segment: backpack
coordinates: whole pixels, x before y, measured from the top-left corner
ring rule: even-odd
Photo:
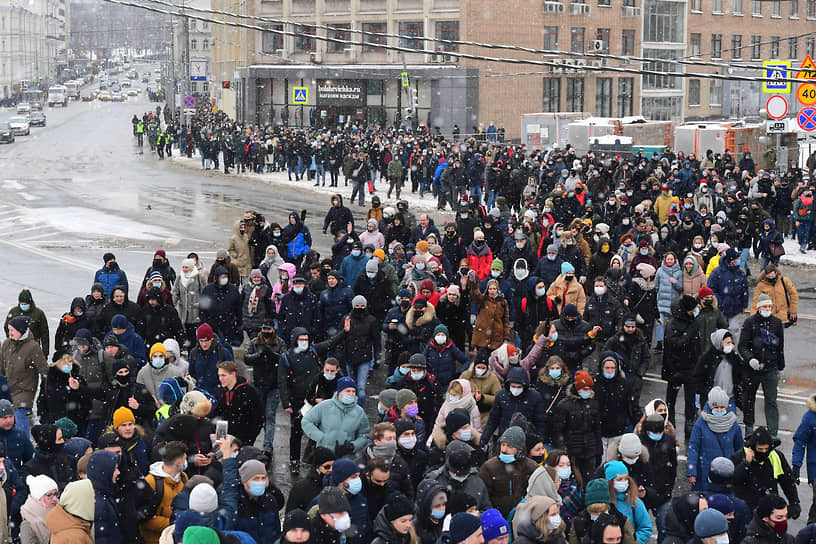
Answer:
[[[146,520],[154,517],[157,513],[163,499],[164,491],[164,478],[158,478],[151,474],[147,475],[153,478],[155,487],[152,500],[145,512],[147,515]],[[180,479],[186,484],[188,477],[185,472],[180,472]]]

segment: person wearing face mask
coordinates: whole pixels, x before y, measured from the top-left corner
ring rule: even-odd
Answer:
[[[145,348],[149,349],[152,344],[171,338],[177,341],[183,341],[185,332],[182,323],[176,310],[172,304],[165,304],[158,290],[152,287],[147,296],[147,303],[144,309],[143,317],[144,321],[143,337],[145,341]]]
[[[497,394],[480,442],[484,447],[492,437],[493,433],[497,431],[500,436],[511,424],[511,420],[516,413],[520,413],[525,416],[529,424],[540,436],[546,433],[544,412],[546,407],[541,400],[540,394],[536,390],[531,388],[527,372],[522,367],[514,367],[509,370],[502,390]]]
[[[543,467],[555,476],[557,481],[556,495],[560,514],[569,527],[577,514],[584,509],[584,480],[580,474],[572,470],[572,461],[563,450],[554,450],[549,453]],[[528,491],[528,496],[538,494]]]
[[[485,453],[479,447],[481,436],[481,430],[477,430],[471,422],[471,417],[464,409],[458,408],[449,412],[439,426],[434,428],[434,433],[429,439],[430,450],[428,456],[428,465],[433,466],[438,466],[444,463],[447,447],[457,440],[466,443],[474,448],[471,457],[471,464],[478,467],[485,459]]]
[[[10,396],[14,403],[15,427],[28,435],[29,427],[29,419],[34,403],[34,399],[40,380],[40,376],[46,376],[48,365],[39,344],[30,335],[28,330],[29,318],[22,316],[11,318],[8,324],[8,331],[9,337],[0,346],[0,373],[7,378]]]
[[[563,262],[561,265],[561,273],[550,285],[547,291],[547,296],[555,300],[559,305],[561,312],[568,305],[574,305],[579,313],[583,313],[586,305],[586,295],[583,287],[578,280],[578,276],[575,268],[570,262]]]
[[[240,345],[244,335],[240,329],[242,317],[241,297],[236,286],[230,283],[227,270],[220,266],[215,273],[216,281],[207,285],[202,292],[200,300],[200,318],[202,323],[208,323],[225,343],[236,343]]]
[[[418,544],[435,544],[442,534],[443,524],[443,519],[446,515],[448,498],[448,491],[445,485],[434,479],[426,478],[420,482],[417,488],[416,501],[416,515],[413,521],[413,527],[417,535]]]
[[[459,493],[469,495],[475,499],[479,510],[484,511],[492,506],[489,497],[487,487],[475,469],[473,455],[476,450],[470,443],[455,439],[450,441],[444,452],[444,463],[436,469],[429,472],[425,477],[436,481],[443,485],[452,496]],[[422,496],[418,489],[418,497]]]
[[[334,463],[331,474],[327,478],[327,485],[340,490],[345,498],[349,507],[346,512],[349,518],[348,522],[340,524],[348,543],[363,544],[371,541],[371,519],[367,497],[363,492],[363,483],[360,468],[351,459],[339,459]],[[323,491],[317,500],[319,506]]]
[[[404,460],[407,465],[413,487],[416,487],[423,480],[424,474],[428,471],[429,461],[428,449],[425,445],[420,443],[417,437],[414,420],[407,418],[400,418],[394,421],[394,426],[397,439],[397,454]]]
[[[637,421],[640,417],[640,410],[633,396],[631,387],[632,383],[627,381],[619,367],[619,360],[616,353],[611,352],[601,353],[599,360],[599,371],[595,378],[595,398],[599,404],[601,412],[601,424],[600,428],[604,450],[609,455],[609,450],[618,438],[626,431],[627,421]]]
[[[470,385],[470,389],[476,402],[480,413],[481,427],[484,428],[487,422],[489,413],[495,401],[495,397],[502,388],[501,382],[497,376],[491,371],[489,361],[482,359],[477,359],[470,367],[461,374],[461,378],[469,381]]]
[[[351,457],[367,445],[370,428],[367,417],[357,401],[358,386],[354,380],[348,377],[343,377],[338,380],[336,393],[330,401],[322,402],[307,412],[303,418],[302,427],[306,435],[320,446],[334,450],[338,458],[345,457]]]
[[[708,502],[704,495],[698,492],[688,492],[671,500],[670,507],[666,514],[666,536],[664,542],[671,544],[678,544],[690,542],[694,540],[695,530],[695,521],[697,517],[708,509]]]
[[[18,304],[8,310],[4,324],[4,330],[8,338],[8,325],[11,319],[22,316],[29,319],[29,334],[39,343],[44,355],[48,355],[50,347],[49,331],[47,319],[44,312],[34,302],[31,292],[27,289],[22,289],[18,296]]]
[[[450,339],[456,347],[463,351],[466,347],[466,342],[470,332],[470,294],[467,288],[467,275],[460,277],[458,284],[452,283],[440,297],[435,309],[436,315],[442,324],[446,326],[450,334]]]
[[[706,350],[700,357],[695,368],[694,373],[698,394],[705,397],[713,387],[718,386],[729,396],[729,408],[734,409],[738,406],[742,406],[742,376],[745,365],[737,350],[732,334],[726,328],[720,328],[708,335],[709,343]]]
[[[120,268],[113,253],[108,252],[103,255],[104,266],[95,272],[94,283],[98,282],[102,284],[105,297],[110,297],[112,293],[113,288],[118,285],[128,285],[126,272]]]
[[[391,305],[391,302],[396,293],[392,289],[392,285],[386,281],[385,275],[379,271],[378,264],[376,259],[372,259],[367,262],[365,266],[365,273],[359,276],[353,286],[355,295],[364,297],[368,302],[368,310],[378,323],[382,323]]]
[[[292,289],[281,298],[281,303],[277,313],[278,331],[283,338],[287,338],[296,327],[303,327],[314,337],[319,337],[319,311],[317,297],[309,291],[304,277],[299,275],[291,278]]]
[[[695,490],[706,490],[709,482],[709,473],[713,460],[718,457],[727,457],[741,451],[743,447],[743,437],[737,419],[735,411],[728,409],[729,399],[726,393],[719,387],[715,386],[707,394],[707,403],[702,409],[700,417],[695,423],[688,444],[687,477]]]
[[[280,391],[278,383],[278,373],[281,357],[285,350],[285,346],[282,340],[277,335],[272,321],[268,320],[262,324],[260,332],[256,337],[252,339],[245,353],[244,360],[247,365],[253,367],[253,375],[254,385],[260,396],[264,409],[264,451],[269,453],[269,458],[272,458],[277,407],[280,399]],[[327,399],[330,394],[322,397]],[[314,404],[314,400],[309,401]]]
[[[643,447],[648,460],[648,468],[651,468],[651,484],[647,491],[644,501],[655,517],[659,541],[665,536],[665,517],[670,504],[677,474],[678,459],[676,439],[673,432],[669,432],[665,427],[664,418],[658,414],[653,414],[643,419],[637,435]]]
[[[708,508],[700,513],[696,518],[694,522],[694,530],[695,538],[691,541],[695,544],[729,544],[729,521],[723,513],[713,508]]]
[[[351,519],[350,514],[351,508],[347,494],[334,485],[323,489],[317,498],[317,512],[311,521],[311,542],[322,544],[339,544],[345,540],[351,527]]]
[[[482,431],[481,416],[478,408],[478,404],[471,391],[471,383],[465,379],[457,379],[452,381],[447,388],[447,392],[435,420],[432,432],[431,440],[441,445],[440,450],[444,451],[444,439],[443,435],[447,433],[448,429],[446,424],[448,415],[456,409],[469,415],[468,424],[480,436]],[[452,428],[451,432],[457,430]]]
[[[585,507],[573,518],[569,535],[569,544],[577,544],[587,542],[586,537],[591,537],[591,532],[599,525],[595,522],[611,524],[621,532],[619,544],[636,544],[636,540],[633,526],[627,517],[619,512],[612,502],[610,496],[608,484],[604,478],[592,480],[587,484],[584,497]],[[605,540],[596,542],[598,544],[610,544]]]
[[[354,241],[352,245],[351,253],[342,259],[339,269],[339,273],[344,280],[346,285],[353,286],[359,276],[364,274],[366,264],[369,260],[370,256],[363,252],[362,242]]]
[[[784,328],[781,320],[773,314],[773,300],[767,294],[761,294],[757,299],[757,312],[746,319],[743,323],[739,338],[738,349],[740,355],[747,364],[743,369],[743,411],[747,435],[753,430],[754,420],[755,396],[760,385],[762,385],[765,401],[765,413],[767,426],[772,436],[777,435],[779,418],[777,404],[778,374],[785,369],[784,338]]]
[[[740,256],[734,248],[730,248],[726,252],[719,265],[710,275],[707,284],[716,297],[720,308],[729,321],[729,329],[735,331],[737,327],[737,317],[749,306],[747,277],[740,267]]]
[[[239,467],[235,459],[224,457],[222,461],[223,466],[224,482],[221,493],[222,512],[224,517],[223,526],[225,530],[234,530],[246,532],[257,542],[274,541],[282,535],[279,511],[283,506],[284,498],[282,493],[269,479],[264,464],[255,459],[246,460]]]
[[[69,310],[61,316],[54,340],[54,345],[55,351],[52,357],[52,361],[58,360],[63,354],[71,352],[71,343],[77,331],[82,328],[89,329],[93,326],[89,318],[85,315],[86,305],[84,298],[80,297],[75,297],[72,301]],[[29,321],[31,319],[24,317]]]
[[[68,417],[80,428],[84,428],[91,402],[91,396],[87,389],[85,380],[80,374],[80,367],[71,355],[65,354],[57,361],[49,365],[45,383],[37,402],[39,420],[44,423],[53,423],[61,417]]]
[[[242,329],[250,339],[257,337],[261,329],[261,325],[266,321],[273,318],[275,313],[272,303],[272,288],[263,282],[263,277],[260,270],[254,268],[250,273],[248,282],[244,285],[241,304],[242,310],[242,320],[241,325]]]
[[[142,284],[145,284],[153,272],[159,271],[165,283],[168,287],[172,287],[176,279],[176,271],[171,266],[166,256],[166,252],[162,249],[160,249],[155,252],[151,266],[145,272]]]
[[[677,396],[681,386],[684,390],[685,437],[690,435],[696,412],[695,402],[694,369],[700,354],[700,337],[699,328],[695,318],[699,315],[699,308],[697,298],[689,295],[683,295],[671,304],[672,318],[666,331],[665,351],[663,357],[662,377],[668,381],[666,397],[670,421],[676,425],[676,413],[675,408]]]
[[[542,255],[531,274],[544,282],[545,287],[549,287],[561,273],[562,264],[564,260],[558,252],[558,245],[553,243],[546,246],[546,251]]]
[[[575,461],[575,467],[583,474],[591,474],[600,463],[602,452],[602,445],[600,429],[601,425],[601,415],[598,401],[594,397],[594,391],[595,383],[589,373],[583,370],[575,372],[574,384],[569,387],[566,397],[557,405],[552,433],[554,437],[553,446],[565,450]]]
[[[620,301],[608,293],[607,281],[601,276],[597,276],[594,280],[593,291],[587,300],[583,317],[592,327],[599,327],[598,333],[595,339],[596,343],[601,344],[616,333],[620,325],[623,315],[623,307]]]
[[[216,272],[219,267],[223,268],[226,272],[228,276],[228,282],[238,287],[241,283],[241,278],[240,273],[236,264],[232,262],[231,257],[226,249],[219,249],[216,254],[216,258],[211,267],[207,279],[207,283],[213,283],[217,281],[218,277]]]
[[[148,279],[143,285],[138,294],[137,299],[137,303],[139,307],[144,308],[147,304],[147,296],[152,289],[158,290],[164,304],[172,305],[173,303],[172,293],[164,281],[160,273],[157,271],[152,273]]]
[[[742,499],[753,509],[757,508],[761,497],[771,494],[778,494],[780,487],[788,500],[788,516],[792,519],[798,519],[801,509],[796,483],[786,457],[779,449],[781,441],[772,437],[766,427],[758,427],[752,434],[746,437],[746,447],[734,452],[730,457],[736,466],[733,479],[736,496]]]
[[[761,498],[746,532],[747,536],[741,541],[746,544],[793,544],[798,541],[788,531],[788,519],[791,511],[790,507],[782,497],[774,494],[769,494]]]
[[[321,447],[316,447],[308,458],[310,463],[310,470],[293,483],[291,489],[288,493],[285,512],[288,513],[296,509],[308,510],[309,503],[324,489],[324,479],[331,474],[334,463],[336,459],[333,450]]]
[[[550,497],[538,496],[531,498],[519,505],[513,518],[512,525],[514,543],[525,544],[534,544],[538,542],[547,542],[551,544],[566,544],[566,524],[560,516],[558,505]]]
[[[365,297],[357,294],[352,301],[353,308],[346,320],[343,330],[338,335],[342,340],[342,347],[335,348],[335,352],[339,360],[344,363],[344,373],[348,376],[354,377],[360,386],[357,399],[360,406],[365,406],[366,390],[369,371],[374,368],[380,353],[380,329],[378,319],[367,311],[368,303]]]
[[[188,348],[195,343],[195,331],[199,319],[200,297],[206,283],[197,269],[195,259],[189,258],[182,261],[182,273],[171,292],[173,303],[185,330],[183,345]]]
[[[646,544],[652,536],[653,530],[652,523],[645,505],[642,499],[638,497],[638,485],[630,475],[626,465],[619,461],[612,461],[603,464],[604,476],[608,483],[611,502],[619,511],[629,519],[635,531],[635,535],[639,544]]]
[[[514,508],[527,493],[527,482],[534,471],[538,468],[535,462],[524,455],[526,443],[525,433],[520,427],[511,426],[504,431],[498,441],[498,455],[490,458],[481,465],[479,476],[485,484],[491,504],[505,516]]]
[[[392,423],[382,422],[374,425],[369,435],[370,443],[356,454],[355,463],[359,466],[368,466],[364,483],[364,491],[373,509],[369,512],[375,517],[374,510],[379,511],[383,504],[378,501],[372,500],[374,494],[380,495],[380,500],[386,497],[381,494],[383,489],[396,490],[410,498],[414,496],[414,485],[409,465],[402,456],[398,447],[396,428]],[[385,474],[385,478],[381,478],[375,471]],[[371,494],[366,491],[368,487],[376,493]]]
[[[752,315],[757,314],[757,303],[760,296],[764,293],[771,298],[773,305],[772,314],[780,319],[787,328],[797,321],[798,313],[799,295],[792,280],[782,274],[778,267],[769,263],[758,277],[750,311]]]
[[[565,230],[561,237],[561,245],[559,249],[559,254],[562,258],[564,262],[568,263],[572,266],[579,281],[581,284],[581,279],[586,277],[588,264],[588,258],[577,244],[576,237],[571,230]]]
[[[62,491],[72,478],[70,463],[63,451],[65,442],[60,429],[54,425],[37,425],[31,428],[31,436],[35,445],[34,457],[23,465],[19,473],[20,477],[25,481],[29,476],[34,477],[42,475],[47,476],[57,483],[58,489]]]

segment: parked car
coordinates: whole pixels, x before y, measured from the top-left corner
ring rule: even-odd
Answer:
[[[27,114],[31,112],[31,104],[28,102],[21,102],[17,104],[17,113],[22,115],[23,114]]]
[[[29,122],[27,118],[22,116],[10,117],[8,123],[16,135],[30,135],[30,126]]]
[[[14,132],[8,123],[4,122],[0,122],[0,142],[9,143],[14,143],[15,139]]]
[[[35,111],[30,114],[28,120],[30,126],[37,126],[46,127],[46,117],[44,113],[39,111]]]

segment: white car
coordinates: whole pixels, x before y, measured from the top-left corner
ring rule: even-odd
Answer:
[[[30,135],[30,126],[29,122],[27,118],[22,116],[17,116],[9,118],[8,123],[15,135]]]
[[[139,89],[137,88],[130,88],[129,90],[128,88],[127,95],[130,96],[138,96],[139,92]]]

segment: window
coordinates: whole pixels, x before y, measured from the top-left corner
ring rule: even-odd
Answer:
[[[624,29],[622,32],[622,40],[621,51],[622,55],[627,55],[629,56],[634,55],[635,43],[635,30],[631,29]]]
[[[701,49],[701,33],[693,33],[690,35],[689,48],[689,55],[692,57],[699,57]]]
[[[610,0],[598,0],[598,5],[601,6],[610,6],[611,4]]]
[[[381,46],[387,44],[387,37],[383,35],[386,33],[387,27],[387,23],[363,23],[362,28],[363,32],[361,41],[365,44],[370,44],[368,45],[363,45],[363,51],[368,52],[380,52],[384,51]]]
[[[761,59],[761,36],[751,36],[751,59]]]
[[[715,59],[722,58],[722,34],[712,34],[711,39],[711,57]]]
[[[435,37],[438,39],[455,41],[459,40],[459,21],[437,21],[435,24]],[[436,43],[437,50],[458,52],[458,45],[454,44]]]
[[[666,1],[650,2],[648,6],[643,6],[647,13],[644,14],[644,35],[642,40],[647,42],[668,43],[685,43],[686,39],[684,32],[685,11],[683,3]]]
[[[584,79],[580,78],[567,78],[566,102],[566,111],[580,112],[583,111]]]
[[[712,0],[712,12],[716,14],[722,14],[723,10],[723,5],[722,0]]]
[[[682,113],[683,98],[678,96],[672,96],[668,97],[648,97],[641,100],[641,115],[648,119],[666,121],[679,118]]]
[[[789,48],[788,57],[790,59],[797,59],[798,55],[798,41],[797,37],[791,37],[787,39]]]
[[[262,49],[264,53],[274,53],[280,49],[284,49],[284,37],[282,34],[274,32],[267,31],[262,34]],[[277,24],[275,25],[270,25],[268,28],[280,31],[284,30],[283,24]]]
[[[761,0],[752,0],[752,15],[755,16],[761,16]]]
[[[190,20],[189,23],[189,29],[192,33],[193,32],[196,30],[196,20]]]
[[[816,0],[807,0],[807,18],[812,19],[816,18]]]
[[[560,111],[560,102],[561,78],[544,78],[543,95],[543,112],[555,113]]]
[[[812,57],[815,53],[816,55],[816,38],[810,37],[809,36],[806,40],[806,54],[811,56]]]
[[[733,14],[736,15],[742,15],[742,0],[733,0]]]
[[[209,22],[204,21],[203,23],[202,21],[202,30],[203,32],[207,32],[210,30],[209,27]]]
[[[584,53],[584,35],[585,31],[584,27],[571,27],[571,47],[570,51],[573,52]],[[571,110],[574,111],[582,111],[580,110]]]
[[[206,50],[205,51],[209,50],[209,41],[208,39],[204,39],[202,42],[202,50]]]
[[[694,12],[702,12],[701,0],[691,0],[690,7],[691,5],[691,11]]]
[[[799,17],[799,4],[798,0],[789,0],[790,4],[790,18],[798,19]]]
[[[315,27],[308,25],[295,25],[294,32],[299,35],[294,37],[295,51],[302,52],[314,52],[316,43],[315,39],[306,35],[315,35]]]
[[[190,42],[190,49],[192,50],[196,50],[197,48],[197,40],[195,39],[191,39]]]
[[[741,52],[742,46],[742,35],[732,35],[732,50],[731,54],[733,59],[741,59],[742,51]]]
[[[772,36],[770,42],[770,57],[773,59],[779,59],[779,54],[780,38],[777,36]]]
[[[667,49],[643,49],[643,56],[652,60],[643,63],[643,69],[652,72],[663,73],[676,71],[676,65],[672,60],[683,57],[683,50]],[[659,75],[653,73],[642,75],[642,84],[644,89],[682,89],[682,84],[679,78],[675,76]],[[663,120],[668,119],[668,117],[660,119]]]
[[[328,52],[333,52],[338,53],[343,52],[345,48],[351,44],[351,33],[350,31],[351,27],[349,23],[344,23],[342,24],[336,24],[330,25],[335,29],[330,29],[326,32],[328,37],[338,40],[342,40],[342,42],[333,41],[327,42],[327,48]]]
[[[190,86],[191,93],[196,93],[197,91],[197,84],[196,82],[192,82],[191,81]]]
[[[632,7],[635,7],[635,0],[623,0],[622,6]]]
[[[601,41],[603,45],[602,50],[603,53],[608,54],[610,49],[609,47],[610,43],[610,28],[598,28],[597,31],[597,39]]]
[[[780,16],[780,0],[772,0],[771,5],[771,17],[775,18],[779,18]]]
[[[618,117],[632,116],[633,112],[634,78],[618,78],[618,92],[617,99]]]
[[[700,79],[691,79],[689,81],[688,100],[689,106],[700,106]]]
[[[558,49],[558,26],[544,26],[543,28],[544,42],[543,49],[554,50]]]
[[[402,36],[409,36],[416,39],[400,38],[400,46],[406,48],[414,49],[418,50],[423,49],[423,23],[421,22],[399,22],[399,34]]]
[[[710,80],[709,85],[709,106],[722,106],[722,80]]]
[[[596,111],[596,115],[603,117],[610,117],[612,114],[612,78],[596,78],[596,95],[595,99]]]

